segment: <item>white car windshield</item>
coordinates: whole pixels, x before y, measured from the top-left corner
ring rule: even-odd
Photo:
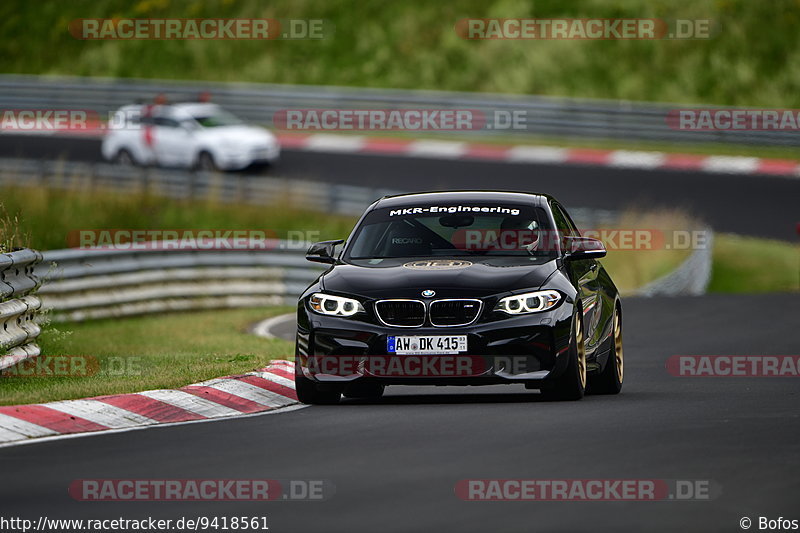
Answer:
[[[357,229],[347,253],[348,259],[372,259],[383,258],[483,255],[555,257],[557,249],[549,239],[555,235],[551,230],[546,212],[540,207],[516,205],[512,206],[501,206],[484,204],[472,205],[459,205],[389,209],[378,209],[369,213]]]
[[[202,126],[208,128],[238,125],[243,124],[243,121],[234,115],[224,111],[218,111],[211,114],[206,114],[194,116],[194,120]]]

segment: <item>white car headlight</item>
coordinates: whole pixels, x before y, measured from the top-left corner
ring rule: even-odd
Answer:
[[[326,315],[349,317],[359,312],[363,312],[364,309],[360,302],[354,299],[321,293],[314,293],[309,300],[309,304],[312,310],[318,313]]]
[[[560,301],[561,297],[559,292],[552,290],[544,290],[510,296],[502,298],[497,304],[494,309],[512,315],[526,314],[544,311],[552,308]]]

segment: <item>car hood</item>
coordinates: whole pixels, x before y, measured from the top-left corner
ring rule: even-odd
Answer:
[[[205,128],[202,133],[207,138],[216,142],[221,142],[243,146],[265,146],[270,145],[276,142],[275,136],[267,130],[256,126],[246,125],[234,125],[230,126],[223,126],[211,128]]]
[[[321,281],[323,290],[371,298],[420,298],[422,290],[435,290],[435,298],[464,297],[484,297],[509,291],[537,289],[556,271],[556,260],[544,258],[477,258],[464,258],[420,260],[408,259],[360,260],[336,265],[322,276]]]

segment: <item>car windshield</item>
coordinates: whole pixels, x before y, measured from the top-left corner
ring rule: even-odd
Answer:
[[[194,116],[194,120],[204,127],[208,128],[238,125],[243,123],[239,118],[234,115],[224,111],[219,110],[212,113]]]
[[[548,216],[543,208],[530,206],[471,203],[467,205],[445,205],[378,209],[369,213],[358,227],[345,254],[347,260],[417,257],[460,256],[484,256],[555,257],[556,249],[547,243],[548,235],[552,234]]]

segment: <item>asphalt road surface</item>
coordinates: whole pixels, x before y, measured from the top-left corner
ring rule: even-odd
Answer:
[[[86,437],[0,449],[0,512],[2,516],[86,518],[125,518],[240,515],[263,516],[273,532],[429,531],[433,532],[556,531],[740,531],[739,520],[746,515],[757,524],[758,516],[800,519],[800,411],[797,378],[677,378],[666,373],[665,362],[670,355],[797,355],[800,297],[783,295],[632,299],[624,300],[626,381],[622,395],[614,397],[586,397],[582,402],[542,402],[536,393],[516,386],[454,388],[390,387],[382,401],[348,401],[338,406],[315,406],[280,414]],[[250,478],[327,480],[335,485],[335,494],[325,501],[248,503],[76,502],[66,492],[72,480],[94,478]],[[456,481],[475,478],[584,479],[662,479],[709,480],[722,491],[712,500],[695,501],[621,502],[466,502],[454,496]]]
[[[409,191],[459,189],[490,189],[544,192],[555,196],[568,207],[589,207],[609,209],[672,207],[682,208],[706,221],[714,230],[786,240],[796,240],[800,214],[797,200],[800,196],[800,179],[759,175],[716,174],[661,170],[640,170],[573,165],[524,164],[454,160],[414,158],[399,156],[323,153],[286,149],[277,167],[268,171],[274,175],[368,186],[405,189]],[[76,137],[47,137],[24,135],[1,135],[0,140],[0,157],[55,158],[83,161],[100,161],[100,140]]]

